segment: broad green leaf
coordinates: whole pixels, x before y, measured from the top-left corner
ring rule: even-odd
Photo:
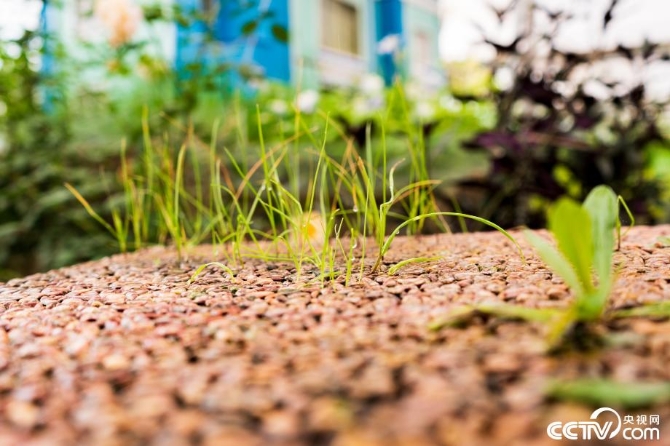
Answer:
[[[548,225],[557,242],[559,250],[572,265],[577,276],[583,287],[585,293],[590,293],[594,290],[591,275],[591,268],[593,264],[593,251],[592,226],[590,215],[584,208],[571,199],[567,198],[561,198],[550,209],[548,215]]]
[[[277,41],[284,43],[288,43],[289,39],[289,34],[287,29],[283,26],[279,24],[274,24],[271,29],[272,34]]]
[[[635,408],[648,407],[652,405],[665,402],[670,400],[670,383],[664,382],[632,383],[625,383],[602,379],[584,379],[572,381],[560,381],[551,383],[546,390],[548,396],[561,400],[574,401],[595,406],[614,406],[624,408]]]
[[[531,243],[543,261],[556,273],[560,276],[578,298],[584,294],[584,288],[577,275],[573,267],[564,256],[559,253],[554,246],[544,239],[531,231],[525,231],[525,236],[528,242]]]
[[[255,32],[258,27],[259,22],[255,20],[251,20],[243,24],[243,25],[241,29],[243,35],[247,36]]]
[[[593,189],[586,198],[583,204],[583,208],[587,211],[591,219],[594,254],[594,267],[599,279],[599,288],[606,290],[601,293],[606,298],[610,291],[612,279],[612,261],[615,242],[614,230],[616,226],[618,218],[618,207],[617,196],[609,186],[602,185]]]

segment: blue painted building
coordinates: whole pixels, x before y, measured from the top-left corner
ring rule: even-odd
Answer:
[[[349,85],[368,72],[380,73],[389,85],[397,75],[430,86],[439,86],[443,78],[437,48],[440,23],[437,12],[437,0],[158,0],[163,7],[178,6],[184,17],[200,17],[200,20],[176,20],[173,25],[161,25],[158,53],[166,57],[184,77],[193,67],[205,65],[211,67],[230,66],[261,74],[267,78],[292,83],[303,88],[316,88],[327,85]],[[49,29],[56,29],[67,45],[76,47],[78,29],[86,29],[86,21],[90,21],[91,0],[61,0],[58,14],[48,14],[47,19],[59,22],[48,24]],[[86,18],[82,17],[82,4],[89,4]],[[138,40],[146,35],[139,31]]]
[[[269,78],[291,82],[306,87],[314,87],[324,84],[344,85],[353,83],[357,77],[369,72],[378,72],[389,85],[398,74],[417,80],[421,83],[439,85],[442,79],[437,46],[440,23],[437,13],[437,0],[177,0],[184,10],[193,12],[216,5],[214,28],[215,42],[207,42],[203,37],[204,23],[197,23],[178,27],[176,63],[180,70],[203,57],[220,62],[225,61],[253,66]],[[283,41],[283,30],[288,30],[288,41]],[[254,32],[244,34],[245,28]]]

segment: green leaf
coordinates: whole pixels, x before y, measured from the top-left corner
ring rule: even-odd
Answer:
[[[508,232],[496,224],[483,218],[468,214],[453,212],[432,212],[430,213],[422,214],[406,220],[395,228],[396,229],[389,235],[381,246],[377,260],[371,271],[376,271],[380,265],[384,255],[387,253],[394,238],[399,234],[401,229],[412,223],[428,218],[440,216],[452,216],[471,219],[495,229],[504,235],[507,239],[511,241],[518,250],[520,256],[525,263],[526,260],[520,246],[514,237]]]
[[[438,331],[444,328],[452,327],[456,328],[464,326],[470,323],[474,317],[480,314],[475,308],[469,305],[463,305],[465,306],[460,306],[453,309],[445,316],[438,319],[430,323],[428,327],[430,331]]]
[[[608,289],[604,296],[608,296],[612,278],[612,261],[615,242],[615,237],[614,232],[618,218],[618,207],[617,196],[609,186],[601,185],[593,189],[586,198],[583,204],[583,208],[589,213],[592,225],[592,231],[594,255],[594,264],[595,270],[599,278],[599,287]]]
[[[526,240],[535,248],[541,258],[547,265],[551,269],[562,278],[565,283],[570,287],[575,295],[579,297],[584,294],[584,288],[572,266],[564,256],[560,253],[547,241],[538,235],[528,230],[525,233]]]
[[[604,406],[614,406],[624,408],[636,408],[647,407],[670,400],[670,384],[666,382],[650,383],[625,383],[602,379],[583,379],[564,382],[560,381],[551,383],[546,390],[547,396],[561,400],[574,401],[599,407]]]
[[[487,315],[509,320],[521,320],[531,322],[547,323],[557,319],[560,315],[562,310],[551,308],[547,308],[539,309],[501,303],[487,304],[473,306],[467,305],[456,308],[452,310],[444,317],[436,320],[429,324],[429,329],[433,331],[437,331],[447,327],[461,327],[471,322],[474,317],[482,315]]]
[[[615,310],[611,314],[612,317],[617,318],[640,317],[648,317],[665,318],[670,317],[670,302],[664,301],[665,302],[654,303],[637,307]]]
[[[394,275],[400,269],[407,265],[417,263],[421,263],[435,261],[440,259],[442,257],[437,256],[433,257],[421,257],[406,259],[390,267],[388,271],[388,275]]]
[[[11,222],[5,223],[0,225],[0,240],[18,236],[21,232],[23,228],[19,222]]]
[[[573,200],[565,197],[558,200],[556,204],[551,207],[548,214],[548,225],[557,242],[559,250],[570,263],[583,287],[585,293],[593,293],[593,285],[591,275],[591,268],[593,264],[593,250],[592,225],[589,213],[581,206]]]
[[[287,29],[283,26],[278,24],[274,24],[271,28],[272,35],[273,35],[275,39],[283,43],[288,43],[289,39],[289,34]]]
[[[577,302],[579,312],[585,319],[593,319],[599,317],[603,311],[613,283],[612,263],[615,244],[615,229],[618,223],[618,202],[616,194],[609,186],[601,185],[593,189],[586,198],[582,206],[589,214],[592,225],[593,253],[594,268],[599,280],[597,289],[592,293],[585,296]]]
[[[499,303],[499,304],[478,305],[474,308],[479,312],[485,314],[493,315],[504,319],[521,320],[533,322],[540,322],[545,323],[555,319],[561,310],[550,308],[531,308],[522,306]]]
[[[241,31],[243,35],[247,36],[255,32],[258,27],[258,23],[256,20],[252,20],[247,22],[242,26]]]

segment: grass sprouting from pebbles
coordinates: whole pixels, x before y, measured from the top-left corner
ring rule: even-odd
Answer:
[[[388,275],[394,275],[401,269],[407,266],[412,264],[425,263],[436,261],[442,258],[438,256],[428,257],[422,257],[410,258],[399,262],[392,266],[388,270]]]
[[[174,124],[183,134],[183,141],[176,145],[165,137],[161,140],[152,136],[146,108],[143,115],[143,152],[137,163],[122,145],[120,178],[125,196],[124,204],[112,211],[112,225],[98,215],[79,192],[67,186],[91,216],[113,234],[121,251],[153,244],[172,244],[180,256],[189,248],[209,239],[226,258],[226,264],[233,266],[243,263],[246,257],[267,261],[291,261],[299,276],[307,264],[317,267],[322,285],[337,277],[336,259],[342,255],[346,260],[345,276],[348,284],[357,270],[360,278],[365,274],[366,238],[371,237],[379,248],[373,272],[378,270],[395,237],[403,230],[410,234],[419,234],[426,220],[432,220],[448,231],[443,218],[449,216],[472,219],[498,230],[517,246],[516,240],[502,228],[484,218],[439,209],[432,191],[441,181],[429,178],[424,140],[418,126],[408,117],[403,129],[407,137],[408,172],[404,176],[404,184],[397,189],[393,174],[405,161],[395,161],[390,169],[383,120],[381,141],[374,141],[368,124],[364,146],[359,148],[327,114],[320,113],[321,125],[313,127],[315,116],[308,118],[296,110],[293,132],[286,134],[283,140],[268,145],[264,137],[261,109],[255,109],[258,143],[235,153],[225,147],[221,150],[217,147],[218,121],[214,127],[210,144],[200,140],[192,127],[184,129]],[[243,111],[238,106],[232,119],[241,123]],[[341,242],[344,237],[354,242],[345,250]],[[345,150],[335,150],[336,144],[344,143]],[[402,94],[393,101],[404,101]],[[401,222],[392,227],[392,220]]]
[[[222,270],[228,274],[230,278],[234,278],[235,274],[232,269],[220,262],[209,262],[198,267],[191,276],[186,284],[188,285],[192,284],[205,269],[210,266],[215,266]]]

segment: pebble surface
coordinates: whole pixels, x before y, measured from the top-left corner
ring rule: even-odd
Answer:
[[[524,263],[509,241],[496,232],[396,238],[380,273],[359,276],[356,271],[347,285],[343,274],[323,285],[315,278],[318,271],[306,264],[299,277],[292,264],[251,261],[235,267],[235,279],[212,265],[190,285],[186,283],[199,264],[221,260],[209,246],[198,247],[181,260],[168,248],[152,248],[0,283],[0,445],[161,445],[357,445],[556,445],[545,433],[548,423],[559,420],[588,420],[593,408],[547,400],[542,389],[554,378],[603,377],[625,382],[670,381],[670,324],[665,320],[632,317],[600,328],[620,340],[593,354],[546,355],[545,326],[490,318],[474,321],[466,327],[430,331],[428,325],[464,304],[504,302],[539,308],[567,306],[571,298],[570,290],[521,242],[528,262]],[[661,241],[670,234],[670,226],[633,228],[614,257],[618,273],[610,308],[625,307],[670,300],[670,248]],[[661,438],[670,439],[670,406],[665,404],[642,411],[661,415]],[[421,256],[439,260],[409,264],[392,276],[384,272],[395,262]],[[375,262],[372,248],[366,259],[367,269]]]

